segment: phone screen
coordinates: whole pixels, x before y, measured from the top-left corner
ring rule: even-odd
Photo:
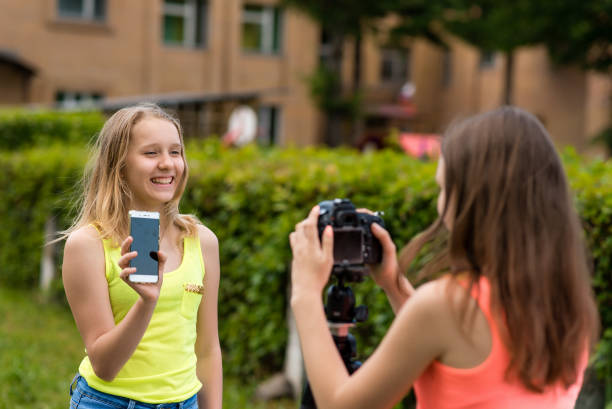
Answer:
[[[130,234],[133,238],[130,251],[138,251],[138,256],[130,261],[130,266],[138,269],[134,273],[130,275],[130,281],[135,282],[158,282],[158,268],[157,253],[159,249],[159,212],[130,211]]]

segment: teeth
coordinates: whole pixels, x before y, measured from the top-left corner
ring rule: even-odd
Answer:
[[[152,181],[153,183],[158,184],[168,184],[172,183],[173,177],[166,177],[162,178],[153,178]]]

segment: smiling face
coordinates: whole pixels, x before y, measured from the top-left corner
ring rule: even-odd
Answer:
[[[185,164],[182,152],[183,148],[179,134],[174,124],[164,119],[146,116],[133,127],[127,154],[125,172],[125,177],[132,194],[131,208],[139,210],[162,211],[164,204],[172,200],[182,179],[185,168]]]

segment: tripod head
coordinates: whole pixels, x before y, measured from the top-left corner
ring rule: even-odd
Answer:
[[[337,279],[338,283],[330,286],[327,292],[325,310],[329,326],[333,324],[349,324],[354,325],[355,322],[362,322],[366,320],[368,316],[368,311],[366,305],[361,305],[355,308],[355,297],[351,286],[345,285],[345,281],[351,282],[354,277],[351,270],[341,271],[334,275]]]

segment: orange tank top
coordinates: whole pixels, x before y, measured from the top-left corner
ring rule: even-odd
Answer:
[[[512,383],[505,380],[505,372],[510,360],[509,353],[502,341],[490,308],[490,285],[487,279],[482,277],[477,288],[472,291],[472,297],[476,299],[487,320],[491,332],[492,342],[491,350],[485,361],[475,367],[467,369],[454,368],[435,361],[431,363],[416,381],[414,385],[417,401],[417,409],[514,409],[518,408],[525,409],[539,408],[556,409],[573,409],[579,392],[589,355],[585,353],[580,365],[578,378],[575,384],[566,389],[561,385],[550,387],[542,393],[535,393],[525,388],[518,380]]]

